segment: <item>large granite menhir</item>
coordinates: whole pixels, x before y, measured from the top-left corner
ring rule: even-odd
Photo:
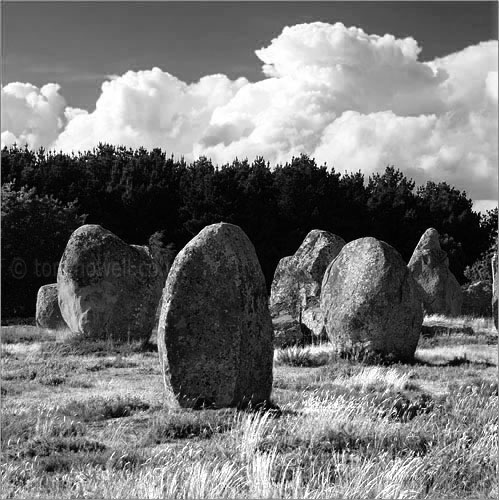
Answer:
[[[72,332],[88,339],[122,341],[149,340],[154,325],[155,313],[161,293],[164,276],[147,247],[127,244],[114,234],[98,225],[83,225],[71,235],[59,265],[57,282],[59,304],[62,316]]]
[[[325,328],[332,343],[338,352],[346,354],[365,352],[403,361],[412,360],[419,339],[423,318],[421,301],[416,284],[400,254],[391,246],[374,238],[369,237],[355,240],[345,245],[339,254],[327,269],[322,283],[321,306],[324,314]]]
[[[275,334],[275,345],[281,347],[297,343],[303,343],[305,333],[309,337],[319,339],[324,336],[323,318],[320,306],[320,295],[323,276],[329,264],[338,254],[345,244],[344,239],[327,231],[319,230],[312,230],[307,235],[294,255],[282,258],[277,266],[271,288],[270,307]]]
[[[457,280],[450,270],[447,253],[441,249],[438,232],[430,227],[422,236],[416,247],[410,260],[408,266],[420,288],[425,314],[441,314],[447,316],[460,316],[463,299],[462,290]]]
[[[181,406],[197,408],[205,406],[222,407],[255,405],[269,401],[272,384],[272,366],[273,362],[272,327],[264,277],[253,246],[244,232],[237,226],[225,223],[218,223],[206,227],[184,247],[174,260],[164,288],[158,330],[158,347],[167,395],[176,399]]]

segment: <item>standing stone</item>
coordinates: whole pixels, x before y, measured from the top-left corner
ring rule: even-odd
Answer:
[[[463,300],[461,314],[476,317],[492,317],[492,306],[491,308],[493,294],[492,283],[488,280],[481,280],[462,287],[463,295]]]
[[[496,284],[493,297],[492,304],[492,309],[494,321],[495,328],[499,331],[498,322],[498,318],[499,312],[498,308],[499,294],[498,285]]]
[[[274,346],[282,348],[303,343],[303,326],[300,321],[296,319],[297,315],[293,311],[292,315],[285,307],[280,308],[277,304],[286,304],[287,296],[295,296],[297,293],[296,286],[296,282],[290,279],[286,271],[293,257],[288,255],[280,260],[274,274],[269,305],[270,310],[272,317],[272,325],[274,333]],[[275,283],[282,283],[282,286],[276,288]]]
[[[408,266],[420,288],[425,314],[440,314],[448,316],[460,316],[463,299],[461,287],[449,268],[449,262],[447,254],[440,246],[438,231],[430,228],[423,234],[410,259]]]
[[[400,254],[392,247],[384,242],[370,237],[356,240],[345,245],[339,254],[327,269],[322,283],[321,306],[324,313],[325,327],[331,342],[340,353],[368,352],[404,361],[412,359],[419,339],[423,318],[423,312],[417,286]]]
[[[322,312],[320,308],[320,295],[323,276],[329,264],[338,254],[345,244],[343,239],[329,232],[321,230],[312,230],[306,237],[294,255],[281,259],[277,267],[271,288],[270,307],[275,334],[275,343],[279,346],[283,346],[304,341],[303,336],[309,334],[321,339],[325,335]]]
[[[244,232],[237,226],[225,223],[218,223],[206,227],[182,249],[173,262],[163,293],[162,306],[158,329],[158,348],[167,394],[174,395],[182,406],[189,407],[213,406],[218,407],[253,405],[267,401],[271,394],[273,354],[271,321],[264,277],[253,246]]]
[[[493,291],[492,302],[492,310],[494,321],[495,327],[499,332],[498,323],[498,314],[499,290],[498,267],[498,259],[497,253],[493,255],[491,264],[492,264]]]
[[[58,292],[57,283],[41,286],[37,294],[36,311],[36,323],[39,327],[53,329],[55,330],[67,328],[66,324],[62,317],[58,301]]]
[[[59,265],[58,276],[58,298],[62,316],[72,332],[90,339],[121,341],[148,340],[154,325],[155,311],[160,298],[163,280],[161,271],[155,263],[147,247],[127,244],[111,232],[98,225],[84,225],[76,230],[70,238]]]

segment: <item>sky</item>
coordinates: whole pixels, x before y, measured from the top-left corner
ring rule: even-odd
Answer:
[[[102,141],[134,147],[161,147],[170,153],[192,159],[204,154],[219,164],[238,158],[262,155],[273,164],[284,162],[303,152],[339,171],[363,171],[368,175],[392,164],[421,184],[428,180],[445,181],[467,192],[479,210],[497,205],[497,2],[14,2],[2,1],[2,146],[15,143],[66,151],[90,149]]]

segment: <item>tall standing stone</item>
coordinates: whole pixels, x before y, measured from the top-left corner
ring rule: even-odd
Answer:
[[[492,311],[494,319],[494,323],[497,331],[499,331],[498,324],[498,314],[499,290],[498,267],[498,261],[497,252],[493,256],[491,264],[492,264],[493,291],[492,302]]]
[[[273,355],[272,328],[264,277],[253,246],[244,232],[237,226],[225,223],[218,223],[206,227],[182,249],[173,262],[163,293],[162,306],[158,329],[158,347],[167,393],[175,396],[182,406],[191,407],[209,406],[222,407],[257,404],[268,400],[271,392]]]
[[[155,312],[161,295],[163,276],[153,259],[147,247],[127,244],[114,234],[98,225],[84,225],[76,230],[70,238],[59,265],[58,274],[58,299],[62,316],[72,332],[89,339],[125,341],[146,340],[150,337],[154,324]]]
[[[438,232],[430,227],[422,236],[413,253],[408,266],[420,288],[424,309],[427,314],[440,314],[448,316],[457,316],[461,314],[463,296],[461,288],[457,280],[450,270],[447,253],[441,249]]]
[[[403,361],[412,359],[419,339],[423,317],[421,301],[416,284],[400,254],[391,246],[374,238],[362,238],[346,244],[339,254],[327,269],[322,283],[321,304],[325,320],[325,327],[331,341],[339,352],[352,353],[359,350],[391,357]]]
[[[36,322],[38,326],[55,330],[68,328],[61,314],[58,301],[58,292],[57,283],[41,286],[37,294],[36,311]]]
[[[323,277],[327,267],[338,254],[346,243],[342,238],[327,231],[319,230],[312,230],[306,237],[294,255],[281,259],[277,267],[271,287],[270,307],[276,338],[276,345],[284,345],[302,340],[303,331],[307,331],[319,338],[324,334],[322,310],[320,308],[320,294]]]

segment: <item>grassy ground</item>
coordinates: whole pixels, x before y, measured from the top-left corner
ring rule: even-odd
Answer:
[[[337,359],[328,345],[275,351],[273,399],[283,411],[262,413],[227,410],[183,411],[166,405],[156,352],[139,347],[73,345],[56,342],[63,336],[26,326],[2,327],[2,443],[2,498],[431,498],[497,498],[498,415],[497,334],[476,321],[474,335],[454,335],[422,339],[413,365],[376,366],[353,360]]]

